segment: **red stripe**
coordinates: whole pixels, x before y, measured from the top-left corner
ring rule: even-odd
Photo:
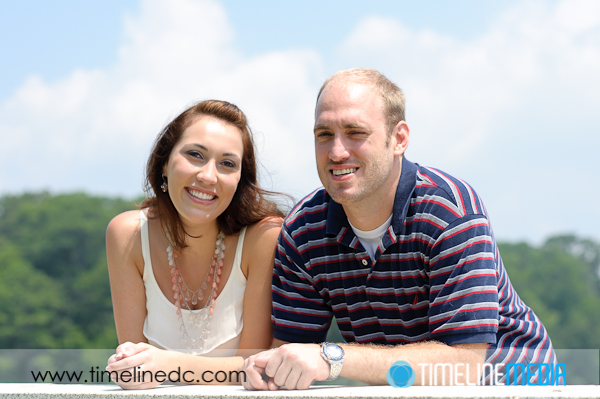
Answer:
[[[442,207],[450,212],[457,217],[461,217],[461,215],[446,205],[441,202],[434,200],[428,200],[424,199],[420,201],[416,201],[416,204],[427,203],[433,203],[438,205]]]
[[[462,309],[457,311],[457,312],[450,316],[435,321],[435,324],[444,322],[452,318],[457,314],[462,313],[472,312],[482,310],[497,310],[497,307],[485,306],[476,308],[468,309]]]
[[[287,314],[295,314],[311,316],[315,317],[315,316],[314,312],[310,312],[306,311],[306,312],[301,311],[297,308],[295,308],[291,310],[284,309],[279,307],[275,302],[273,305],[273,309],[279,310],[286,313]]]
[[[294,244],[288,240],[287,235],[283,234],[281,235],[290,248],[292,248],[296,254],[301,255],[305,253],[311,249],[329,246],[337,246],[338,244],[337,242],[318,244],[320,245],[311,245],[307,246],[307,248],[302,251],[298,251]]]
[[[477,198],[474,193],[470,186],[465,182],[461,180],[461,181],[465,187],[466,187],[470,194],[470,198],[474,199],[473,200],[473,205],[477,214],[479,214],[479,211],[477,205]]]
[[[308,292],[314,292],[314,287],[310,286],[306,287],[298,287],[292,286],[292,285],[281,280],[278,281],[280,281],[282,285],[282,289],[285,289],[285,287],[288,287],[293,290],[300,290]],[[295,273],[294,276],[296,276]],[[290,273],[285,273],[288,274]]]
[[[419,274],[417,275],[409,275],[403,276],[405,275],[385,276],[381,276],[371,275],[370,279],[379,280],[390,280],[388,279],[396,280],[400,280],[400,281],[412,279],[426,278],[426,276]],[[392,288],[394,287],[390,287],[388,288]]]
[[[409,262],[422,261],[422,259],[416,252],[412,252],[417,255],[410,257],[404,257],[400,258],[400,254],[390,254],[391,256],[387,254],[382,254],[385,255],[385,259],[383,255],[377,262],[378,264],[395,263],[401,264],[405,262]],[[396,271],[400,271],[401,273],[401,270],[394,270]],[[385,271],[383,270],[377,270],[380,271]]]
[[[307,196],[295,206],[289,214],[292,215],[307,202],[313,198],[314,196],[321,188],[315,190]],[[286,226],[290,224],[295,222],[299,217],[305,214],[303,211],[302,213],[298,214],[295,218],[290,220],[286,220]]]
[[[420,309],[424,307],[428,307],[430,305],[425,301],[420,301],[418,305],[403,309],[396,308],[390,309],[384,306],[378,306],[364,305],[359,307],[355,307],[351,310],[346,307],[344,307],[348,314],[354,313],[359,311],[368,310],[366,309],[380,310],[392,312],[399,312],[400,314]],[[340,308],[335,308],[334,311],[340,311]]]
[[[432,290],[429,292],[433,293],[431,294],[440,292],[443,288],[450,287],[456,284],[472,278],[485,277],[495,277],[495,273],[483,273],[485,274],[481,274],[470,276],[465,276],[462,278],[451,283],[445,283],[443,287],[437,290]]]
[[[483,239],[478,241],[473,242],[466,246],[458,249],[448,254],[444,255],[440,257],[436,261],[432,263],[430,261],[430,267],[432,267],[436,264],[441,260],[455,255],[459,253],[462,253],[467,249],[479,244],[483,243],[487,243],[492,244],[491,240]]]
[[[426,301],[419,301],[416,305],[412,304],[411,307],[404,309],[390,309],[383,306],[372,306],[372,309],[376,310],[393,311],[397,311],[400,313],[404,313],[420,309],[424,307],[428,307],[429,303]]]
[[[357,275],[355,274],[351,276],[346,276],[340,275],[340,277],[328,277],[326,276],[322,278],[315,279],[315,283],[319,283],[323,281],[327,282],[330,281],[338,281],[348,279],[359,278],[363,278],[367,276],[368,272],[364,273],[366,274],[361,274]],[[340,287],[338,288],[342,288],[344,287]],[[364,292],[364,291],[365,290],[361,291]]]
[[[432,221],[428,219],[424,218],[413,218],[413,220],[412,222],[408,222],[407,225],[409,225],[415,222],[415,221],[419,221],[427,223],[432,225],[442,230],[444,229],[444,227],[440,225],[439,225]]]
[[[298,218],[303,217],[307,215],[310,215],[318,213],[324,212],[325,209],[318,209],[316,210],[315,210],[300,212],[294,219],[287,221],[286,226],[288,226],[294,223]]]
[[[308,227],[302,231],[292,236],[293,239],[296,239],[304,234],[305,234],[310,231],[316,231],[320,230],[325,229],[325,226],[320,226],[322,227],[314,227],[312,228]]]
[[[438,303],[432,304],[432,308],[434,306],[440,306],[444,304],[450,303],[458,299],[464,298],[469,296],[472,295],[476,295],[492,293],[496,293],[496,291],[486,290],[481,290],[483,291],[478,291],[457,296],[442,302]]]
[[[478,325],[469,326],[465,326],[449,328],[436,329],[432,334],[436,334],[440,332],[465,330],[466,329],[470,329],[484,327],[497,327],[497,325],[495,324],[476,324]]]
[[[453,185],[458,193],[460,201],[460,204],[462,207],[463,214],[466,214],[466,208],[464,204],[464,202],[461,191],[453,180],[447,175],[439,170],[432,168],[430,168],[436,171],[441,175],[445,177],[449,183]]]
[[[278,326],[286,328],[298,329],[306,331],[316,331],[324,329],[320,326],[319,326],[312,328],[308,328],[304,326],[300,326],[296,325],[294,326],[290,326],[286,324],[282,324],[277,321],[277,319],[275,319],[271,322]]]
[[[303,297],[297,298],[299,297],[294,297],[283,294],[284,293],[276,292],[275,290],[271,290],[274,295],[277,295],[293,301],[300,301],[314,303],[320,304],[322,302],[319,300],[314,300],[307,298]]]
[[[526,323],[522,323],[521,327],[517,330],[512,331],[508,334],[503,334],[501,340],[497,344],[497,346],[500,350],[496,356],[487,362],[492,363],[502,354],[502,349],[505,348],[504,344],[506,340],[510,337],[523,331]],[[509,324],[504,328],[508,330],[512,329],[513,325],[516,324],[516,320],[511,318]],[[514,351],[514,347],[512,345],[509,349],[508,354],[504,359],[509,359]]]
[[[445,237],[444,240],[450,239],[451,238],[468,230],[476,227],[485,226],[489,226],[486,220],[483,222],[466,226],[460,230],[457,231]],[[492,242],[490,241],[489,241],[490,243]]]
[[[412,293],[402,292],[398,293],[394,292],[384,293],[374,293],[374,292],[367,294],[364,288],[360,289],[362,290],[347,295],[349,296],[361,294],[362,295],[375,296],[373,297],[393,296],[397,297],[404,296],[411,296],[415,294],[414,292]],[[330,292],[330,298],[336,298],[340,296],[346,296],[346,292],[342,292],[338,294],[331,294]]]

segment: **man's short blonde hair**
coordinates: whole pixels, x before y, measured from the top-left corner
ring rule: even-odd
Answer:
[[[388,135],[391,135],[394,127],[401,121],[405,121],[405,98],[403,93],[399,87],[375,69],[357,68],[340,70],[328,78],[322,85],[317,98],[317,103],[322,93],[327,86],[331,84],[341,84],[356,83],[369,85],[377,90],[381,98],[385,116]]]

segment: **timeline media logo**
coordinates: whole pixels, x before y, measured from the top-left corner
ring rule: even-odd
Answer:
[[[388,371],[387,376],[387,380],[390,385],[396,388],[401,388],[410,387],[414,383],[415,379],[415,374],[408,362],[404,361],[396,361],[391,367]]]

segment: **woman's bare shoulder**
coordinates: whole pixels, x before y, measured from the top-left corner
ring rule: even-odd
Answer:
[[[124,212],[114,217],[109,223],[107,229],[107,237],[124,238],[134,236],[140,233],[140,210],[133,210]]]
[[[137,268],[140,273],[143,273],[143,263],[141,239],[140,218],[140,210],[134,210],[121,213],[113,218],[108,225],[106,235],[106,245],[109,268],[111,270],[115,268],[125,270],[124,265],[130,265]]]
[[[278,237],[283,222],[283,218],[279,217],[268,217],[258,222],[248,226],[245,241],[249,243],[255,242],[259,242],[266,239],[267,241],[274,240]]]

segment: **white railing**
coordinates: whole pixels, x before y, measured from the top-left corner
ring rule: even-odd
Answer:
[[[449,398],[483,399],[550,398],[554,399],[561,398],[600,399],[600,385],[560,386],[515,386],[425,387],[394,388],[390,386],[314,386],[304,391],[287,391],[283,390],[268,392],[244,390],[241,386],[160,386],[154,389],[125,391],[114,385],[28,383],[2,383],[0,387],[0,398],[15,399],[20,398],[43,399],[70,398],[75,399],[113,399],[123,397],[143,397],[173,399],[178,398],[215,399],[241,399],[271,397],[290,398],[351,399],[406,398]]]

